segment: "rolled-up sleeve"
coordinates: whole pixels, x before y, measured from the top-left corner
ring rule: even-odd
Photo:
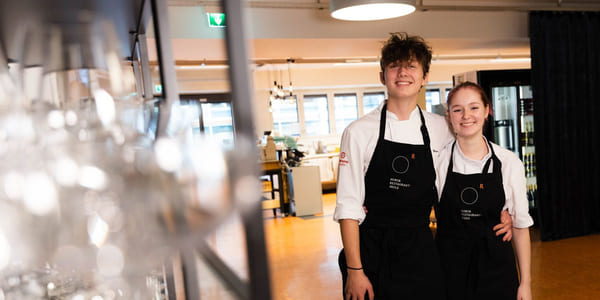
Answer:
[[[365,218],[365,213],[363,207],[365,190],[364,183],[364,171],[365,165],[364,161],[365,149],[365,145],[359,142],[359,139],[353,136],[350,126],[344,131],[341,139],[337,186],[336,191],[337,195],[336,206],[333,217],[334,220],[338,222],[342,219],[351,219],[358,220],[360,224]]]
[[[512,218],[514,228],[526,228],[533,225],[533,220],[529,214],[529,207],[526,186],[526,179],[524,175],[524,167],[520,160],[515,157],[515,159],[510,161],[507,165],[507,169],[503,176],[503,180],[506,196],[506,201],[505,206]]]

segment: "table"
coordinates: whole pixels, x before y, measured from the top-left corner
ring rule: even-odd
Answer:
[[[283,165],[282,166],[280,161],[276,160],[264,161],[261,164],[261,169],[264,175],[268,175],[271,183],[271,199],[267,199],[263,204],[263,209],[272,209],[275,216],[277,208],[279,208],[284,216],[290,215],[295,215],[295,210],[293,196],[294,195],[293,191],[292,174],[291,169],[288,173]],[[276,191],[279,197],[278,206],[275,196]],[[274,175],[277,177],[277,187],[275,187]]]

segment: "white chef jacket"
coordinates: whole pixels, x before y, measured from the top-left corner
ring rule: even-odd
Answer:
[[[344,131],[341,139],[337,186],[336,190],[337,196],[337,201],[333,219],[337,221],[344,219],[354,219],[362,223],[366,215],[363,208],[365,193],[365,186],[364,179],[378,140],[381,110],[384,103],[374,110],[348,125]],[[394,113],[387,111],[386,122],[385,139],[394,142],[417,145],[423,145],[424,141],[420,130],[421,122],[418,107],[411,112],[409,120],[399,120]],[[423,111],[424,118],[430,138],[430,144],[435,164],[438,153],[454,138],[450,132],[445,117]]]
[[[495,153],[502,165],[501,171],[504,191],[506,199],[504,209],[507,209],[512,218],[513,227],[520,228],[526,228],[533,225],[533,221],[529,213],[524,166],[518,157],[512,152],[496,144],[491,143]],[[481,160],[473,160],[465,156],[460,149],[458,142],[454,148],[453,161],[453,171],[462,174],[472,174],[481,173],[486,162],[492,155],[490,150]],[[451,151],[452,151],[452,143],[449,143],[439,154],[436,164],[436,184],[438,192],[438,199],[440,199],[446,179]],[[490,164],[489,173],[493,173],[493,160]]]

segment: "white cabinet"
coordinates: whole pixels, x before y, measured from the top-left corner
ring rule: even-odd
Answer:
[[[293,182],[296,216],[304,216],[318,214],[323,212],[321,184],[319,166],[301,166],[292,168],[292,178]]]
[[[303,166],[308,165],[312,165],[319,166],[320,170],[320,178],[323,190],[331,190],[336,188],[337,179],[337,175],[339,160],[339,153],[335,152],[333,153],[310,155],[303,158],[302,163]]]

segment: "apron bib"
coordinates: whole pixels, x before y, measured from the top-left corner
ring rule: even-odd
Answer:
[[[436,239],[439,249],[442,266],[446,277],[448,300],[473,300],[477,299],[496,300],[515,300],[518,287],[518,279],[514,255],[511,243],[501,241],[503,236],[496,236],[492,228],[500,222],[500,214],[505,202],[505,195],[502,180],[501,163],[495,154],[492,145],[488,142],[492,156],[486,163],[481,174],[461,174],[453,172],[453,153],[456,142],[453,142],[447,176],[439,205],[436,213],[438,225]],[[489,174],[489,166],[493,160],[493,172]]]
[[[361,259],[365,273],[373,286],[376,299],[425,299],[445,299],[442,274],[436,246],[429,228],[429,218],[432,206],[437,200],[437,193],[435,187],[435,174],[430,147],[430,140],[423,115],[419,107],[424,145],[414,145],[392,142],[385,139],[387,103],[382,108],[377,144],[365,176],[365,206],[367,213],[365,220],[359,227]],[[347,273],[344,253],[342,249],[339,260],[345,286]]]

